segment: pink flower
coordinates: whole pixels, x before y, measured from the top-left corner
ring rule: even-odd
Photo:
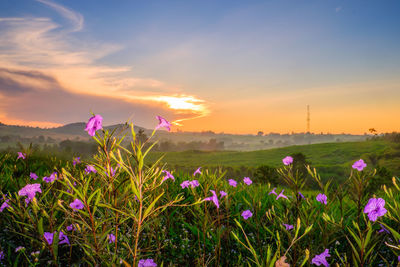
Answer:
[[[76,229],[74,224],[70,224],[70,225],[66,227],[67,231],[74,231]]]
[[[97,173],[97,171],[93,165],[86,165],[86,166],[85,170],[86,174],[92,173],[90,172]]]
[[[381,198],[375,199],[377,198],[370,198],[368,202],[364,209],[364,213],[368,214],[368,217],[370,221],[376,221],[378,217],[380,217],[386,214],[387,210],[384,208],[385,204],[385,200]]]
[[[182,188],[183,189],[184,189],[190,186],[190,181],[186,180],[187,181],[183,181],[180,185]]]
[[[194,180],[190,182],[189,183],[192,188],[198,187],[200,185],[198,181],[196,180]]]
[[[251,217],[252,217],[253,214],[252,213],[250,210],[246,210],[242,212],[241,216],[246,220]]]
[[[108,234],[107,237],[109,241],[109,243],[115,243],[116,239],[115,234],[114,236],[111,232],[111,234]]]
[[[57,173],[55,172],[54,172],[48,177],[43,177],[43,181],[45,181],[47,183],[53,182],[56,178]]]
[[[68,239],[67,235],[66,235],[61,231],[60,230],[59,237],[59,243],[58,243],[59,245],[63,244],[67,244],[70,245],[69,239]]]
[[[285,226],[286,230],[290,230],[294,228],[293,225],[286,224],[282,224]]]
[[[200,166],[193,174],[194,177],[196,174],[200,174],[201,175],[202,174],[200,170],[201,168]]]
[[[77,157],[73,158],[73,166],[75,166],[77,164],[81,163],[80,158],[81,157]]]
[[[236,187],[237,186],[237,182],[235,180],[231,179],[228,180],[230,186]]]
[[[316,200],[326,205],[327,205],[327,196],[324,194],[318,194],[316,198]]]
[[[165,175],[163,178],[162,182],[166,181],[167,179],[171,179],[175,181],[175,179],[173,175],[168,171],[166,170],[161,171],[166,174]]]
[[[24,159],[26,158],[26,153],[18,152],[17,151],[18,155],[17,160],[21,158]]]
[[[143,259],[138,262],[138,267],[157,267],[157,265],[154,261],[153,259]]]
[[[215,191],[214,190],[210,190],[210,192],[214,195],[211,197],[205,198],[204,201],[213,201],[217,208],[219,208],[219,204],[217,196]]]
[[[54,235],[55,232],[52,233],[48,232],[44,232],[44,237],[46,241],[48,244],[48,245],[52,245],[53,241]]]
[[[293,162],[293,158],[290,156],[285,157],[283,160],[282,159],[284,165],[287,165],[285,166],[292,164]]]
[[[18,191],[18,195],[21,196],[27,196],[27,198],[25,200],[26,204],[29,204],[31,200],[32,201],[35,196],[37,192],[42,193],[40,184],[36,183],[37,184],[28,184],[20,190]]]
[[[356,161],[352,166],[353,169],[357,169],[358,171],[362,171],[367,165],[361,158],[360,160]]]
[[[80,210],[84,208],[84,204],[78,199],[75,199],[71,204],[70,202],[70,207],[73,209]]]
[[[10,200],[8,199],[6,199],[0,207],[0,212],[3,212],[3,210],[10,207],[8,203]]]
[[[227,193],[223,191],[220,191],[220,196],[222,197],[227,196]]]
[[[314,264],[318,266],[323,265],[326,267],[330,266],[326,259],[326,257],[330,257],[329,250],[327,249],[326,248],[324,252],[320,254],[315,256],[312,260],[312,264]]]
[[[86,125],[85,131],[87,131],[90,136],[94,136],[96,131],[102,129],[102,123],[103,119],[101,115],[96,115],[92,117],[91,117]]]
[[[280,199],[278,198],[283,198],[288,199],[288,197],[283,194],[284,190],[282,190],[280,194],[276,197],[276,200]]]
[[[277,193],[275,191],[276,187],[272,189],[273,190],[269,192],[268,195],[272,194],[277,195]]]
[[[248,185],[251,185],[252,184],[252,180],[248,177],[244,177],[243,182]]]
[[[30,172],[30,177],[31,179],[35,180],[39,177],[34,173]]]
[[[162,127],[166,128],[169,132],[170,130],[171,124],[165,119],[164,118],[160,116],[156,116],[156,117],[159,121],[159,123],[156,127],[156,130]]]

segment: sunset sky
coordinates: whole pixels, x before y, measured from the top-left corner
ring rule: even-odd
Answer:
[[[131,120],[137,125],[151,128],[157,124],[156,114],[176,123],[172,130],[195,131],[211,130],[224,133],[289,132],[306,132],[307,104],[311,109],[311,132],[321,132],[362,134],[373,127],[379,132],[400,131],[400,0],[329,1],[325,0],[217,1],[181,1],[29,0],[0,0],[0,121],[4,123],[50,127],[87,120],[92,112],[103,115],[106,126]]]

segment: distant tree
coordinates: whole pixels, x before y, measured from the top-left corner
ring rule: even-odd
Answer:
[[[272,184],[274,186],[279,185],[280,183],[279,177],[277,172],[276,169],[270,166],[264,165],[262,165],[256,168],[254,175],[254,181],[265,184],[268,183]]]
[[[264,132],[262,131],[258,131],[257,136],[263,136],[264,134]]]
[[[301,177],[305,178],[308,174],[307,168],[306,167],[307,165],[311,165],[311,162],[307,161],[306,157],[303,153],[299,152],[301,153],[295,153],[290,155],[293,159],[293,167],[294,173],[298,172],[300,176]]]

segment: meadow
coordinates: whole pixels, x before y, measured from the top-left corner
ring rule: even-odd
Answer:
[[[161,154],[152,152],[152,139],[159,128],[169,128],[169,123],[159,116],[159,124],[147,140],[138,140],[133,126],[127,131],[102,129],[102,118],[98,115],[90,118],[86,130],[99,146],[94,157],[83,160],[77,157],[66,160],[43,154],[36,154],[29,146],[16,153],[3,153],[0,157],[0,187],[1,191],[0,212],[0,264],[7,266],[142,266],[386,266],[398,266],[400,257],[400,235],[399,180],[396,176],[377,185],[373,152],[392,153],[390,143],[381,140],[360,143],[324,144],[276,150],[251,152],[191,152],[190,156],[186,152]],[[249,177],[227,175],[227,169],[220,168],[225,159],[237,166],[268,163],[277,168],[278,183]],[[331,164],[342,168],[345,175],[339,184],[331,178],[320,175],[317,167]],[[290,155],[296,152],[305,153],[313,165],[300,166],[295,156]],[[192,168],[189,172],[174,170],[174,164]],[[129,147],[121,145],[126,135],[132,138]],[[397,165],[389,156],[385,162]],[[379,157],[377,163],[384,159]]]

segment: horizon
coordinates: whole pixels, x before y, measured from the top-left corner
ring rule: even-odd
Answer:
[[[311,133],[353,134],[362,135],[374,127],[380,133],[400,132],[400,126],[394,123],[400,115],[400,21],[400,2],[391,0],[384,3],[373,1],[339,1],[332,3],[313,0],[297,2],[273,0],[269,2],[257,1],[179,1],[119,2],[97,1],[5,0],[0,3],[0,121],[6,124],[47,127],[55,127],[89,119],[91,112],[103,115],[105,124],[113,125],[127,120],[150,130],[157,124],[155,116],[161,115],[174,124],[173,131],[194,132],[210,131],[229,134],[255,134],[259,131],[285,134],[307,132],[307,104],[311,110]]]
[[[389,132],[375,133],[377,134],[365,132],[361,134],[355,134],[344,132],[295,132],[263,132],[262,136],[275,135],[308,135],[306,134],[315,135],[343,135],[366,136],[364,135],[373,136],[379,136],[385,134],[398,133],[396,132]],[[179,129],[169,131],[161,129],[156,130],[159,131],[173,133],[193,133],[197,134],[210,133],[217,135],[241,135],[258,136],[258,133],[241,133],[219,132],[215,132],[210,130],[194,131],[186,131]],[[74,122],[52,127],[46,127],[26,125],[6,124],[0,121],[0,126],[5,125],[3,126],[20,127],[37,128],[47,130],[55,129],[67,126],[74,124],[85,124],[87,123],[82,121],[80,122]],[[103,125],[103,128],[108,128],[114,126],[122,125],[125,123],[116,123],[118,124]],[[151,131],[154,129],[142,127],[141,125],[133,125],[136,127],[142,128],[145,130]],[[84,131],[84,128],[81,129]]]

